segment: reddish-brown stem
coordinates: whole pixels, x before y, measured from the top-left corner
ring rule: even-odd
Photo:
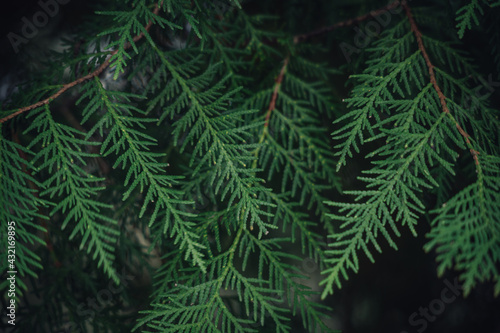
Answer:
[[[293,40],[295,44],[302,42],[312,37],[335,30],[335,29],[345,27],[356,24],[371,17],[374,17],[379,15],[398,6],[400,3],[399,1],[395,1],[381,8],[360,16],[340,22],[330,26],[321,28],[311,32],[294,36]],[[270,104],[266,114],[265,121],[265,128],[267,128],[270,116],[272,112],[275,108],[276,101],[280,86],[283,80],[284,75],[289,61],[289,56],[287,56],[284,62],[279,75],[276,82]]]
[[[279,74],[275,81],[273,92],[269,106],[265,116],[265,121],[262,133],[259,140],[259,144],[263,142],[268,131],[269,121],[272,112],[276,107],[276,103],[278,95],[288,65],[289,59],[288,55],[284,60]],[[258,147],[254,152],[254,156],[258,157],[259,149]],[[257,164],[257,158],[253,162],[253,168],[256,168]]]
[[[443,112],[450,115],[451,114],[446,102],[446,98],[438,84],[436,78],[434,70],[434,66],[431,61],[422,40],[422,35],[419,30],[410,8],[408,5],[406,0],[402,0],[402,5],[410,23],[411,29],[413,32],[417,41],[418,47],[422,54],[425,60],[430,78],[430,80],[435,90],[438,95]],[[478,156],[479,152],[472,148],[472,144],[470,140],[470,136],[461,126],[454,118],[453,120],[456,127],[459,132],[464,138],[469,148],[474,160],[476,165],[479,165],[479,161]]]
[[[17,111],[5,117],[0,119],[0,123],[3,123],[23,113],[50,103],[53,100],[57,98],[65,92],[71,88],[86,81],[95,77],[99,75],[109,66],[111,57],[117,54],[118,50],[110,52],[110,57],[95,70],[92,72],[76,80],[69,83],[65,84],[55,93],[47,98],[40,101],[31,105],[21,108]],[[142,32],[133,38],[134,43],[138,41],[145,36],[143,32]],[[156,4],[153,13],[157,16],[162,3]],[[149,21],[147,25],[145,26],[145,30],[148,31],[152,25],[152,21]],[[128,42],[124,47],[124,49],[128,49],[132,45]]]
[[[340,22],[330,26],[321,28],[308,33],[296,35],[293,39],[295,45],[310,38],[325,33],[330,32],[336,29],[353,25],[372,17],[380,15],[383,13],[396,7],[400,4],[400,1],[393,1],[393,2],[381,8],[360,16]],[[281,84],[285,75],[290,56],[288,55],[284,60],[281,70],[275,82],[274,89],[268,109],[265,116],[265,121],[263,131],[258,143],[262,143],[267,132],[270,117],[272,112],[275,108],[277,99]],[[258,153],[258,148],[255,152],[256,156]]]
[[[264,127],[267,128],[269,125],[269,119],[272,112],[275,109],[277,97],[284,77],[289,60],[289,56],[287,56],[284,61],[283,65],[277,78],[275,82],[274,88],[270,103],[266,114]]]
[[[58,97],[71,88],[88,80],[101,74],[110,64],[110,58],[118,52],[118,50],[110,52],[110,57],[94,71],[72,82],[65,84],[54,94],[34,104],[21,108],[17,111],[5,117],[0,119],[0,123],[3,123],[23,113],[47,104]],[[398,6],[400,2],[399,1],[395,1],[379,9],[352,19],[351,19],[337,23],[331,26],[325,27],[319,29],[308,33],[297,35],[294,38],[294,43],[302,42],[314,36],[332,31],[338,28],[350,26],[372,17],[377,16],[385,12]],[[133,38],[134,43],[144,37],[144,33],[142,32]],[[155,6],[153,13],[157,15],[162,4],[161,2]],[[144,28],[148,32],[152,24],[151,20]],[[128,49],[131,45],[129,43],[125,45],[124,49]]]
[[[316,30],[312,31],[308,33],[296,35],[294,38],[294,43],[302,42],[312,37],[327,33],[339,28],[347,27],[361,22],[371,17],[378,16],[388,11],[397,7],[400,3],[400,1],[393,1],[392,3],[363,15],[334,24],[330,26],[320,28]]]

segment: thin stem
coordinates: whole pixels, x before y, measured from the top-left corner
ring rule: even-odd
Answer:
[[[361,22],[369,18],[373,17],[378,16],[390,10],[395,8],[399,5],[401,1],[397,0],[383,7],[360,16],[337,23],[330,26],[320,28],[311,32],[297,35],[294,38],[294,44],[305,41],[310,38],[323,34],[330,32],[339,28],[347,27]]]
[[[276,107],[276,103],[278,94],[289,62],[290,56],[287,56],[284,60],[283,65],[277,78],[275,81],[274,89],[268,109],[265,116],[265,121],[261,136],[260,135],[259,144],[263,142],[266,135],[268,131],[269,124],[269,120],[272,112]],[[254,153],[256,158],[253,163],[253,167],[254,169],[257,165],[258,154],[260,149],[258,147]]]
[[[101,74],[109,65],[111,57],[116,54],[118,50],[110,52],[110,57],[94,71],[76,80],[64,85],[55,93],[47,98],[28,106],[19,109],[15,112],[5,117],[0,119],[0,123],[3,123],[25,112],[39,107],[48,104],[55,99],[71,88]],[[294,38],[294,43],[302,42],[312,37],[335,30],[335,29],[350,26],[356,24],[371,17],[374,17],[383,14],[383,13],[396,7],[401,3],[397,0],[379,9],[363,15],[337,23],[331,26],[321,28],[311,32],[297,35]],[[144,33],[142,32],[133,38],[134,43],[144,37]],[[156,4],[153,12],[156,16],[163,2]],[[152,25],[152,21],[149,21],[145,28],[147,32]],[[132,45],[129,43],[124,46],[124,49],[127,49]]]
[[[31,105],[21,108],[17,111],[5,117],[0,119],[0,123],[3,123],[25,112],[49,104],[53,100],[59,97],[65,92],[71,88],[88,80],[98,76],[109,66],[111,57],[116,54],[120,50],[116,50],[109,53],[110,57],[103,63],[94,71],[76,80],[69,83],[65,84],[55,93],[47,98],[40,101]],[[143,31],[132,39],[134,43],[138,41],[145,36]],[[157,15],[161,6],[163,2],[163,0],[160,4],[156,4],[154,9],[153,14]],[[145,31],[149,31],[152,25],[151,19],[145,27]],[[128,42],[124,47],[124,49],[127,49],[132,45]]]
[[[422,54],[425,60],[428,70],[431,82],[434,88],[438,95],[441,105],[443,112],[446,113],[451,120],[455,125],[460,134],[463,136],[474,160],[478,171],[480,170],[480,165],[478,157],[479,152],[473,148],[472,142],[470,140],[470,136],[461,126],[451,113],[448,107],[446,102],[446,98],[438,84],[436,78],[434,70],[434,66],[431,61],[422,40],[422,35],[419,30],[410,8],[408,5],[406,0],[402,0],[402,4],[411,26],[411,29],[413,32],[417,41],[418,47]]]
[[[336,29],[353,25],[372,17],[380,15],[400,5],[400,1],[397,0],[383,7],[360,16],[340,22],[330,26],[321,28],[308,33],[301,34],[293,36],[294,45],[303,42],[312,37],[322,34],[330,32]],[[268,132],[269,120],[272,112],[275,108],[278,94],[290,59],[290,54],[284,60],[280,73],[275,82],[273,93],[265,118],[265,122],[263,130],[259,140],[259,144],[263,142]],[[257,167],[257,163],[259,148],[257,148],[254,153],[256,157],[253,163],[253,168]]]

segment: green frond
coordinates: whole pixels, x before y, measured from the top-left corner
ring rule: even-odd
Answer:
[[[263,129],[258,132],[262,146],[255,150],[259,158],[259,165],[267,171],[267,178],[270,182],[278,172],[281,178],[281,193],[290,192],[293,197],[298,197],[298,202],[302,205],[307,204],[307,209],[316,208],[315,213],[323,222],[328,210],[324,203],[326,199],[323,193],[339,186],[335,173],[335,166],[334,157],[325,138],[325,132],[318,128],[321,120],[321,114],[328,116],[333,106],[328,95],[328,89],[318,89],[317,84],[309,82],[310,78],[324,79],[328,76],[323,72],[319,72],[314,64],[297,56],[290,58],[290,67],[284,65],[280,72],[284,74],[282,83],[276,83],[273,89],[266,88],[257,92],[247,100],[245,107],[260,109],[263,113],[267,111]],[[294,73],[298,68],[306,70],[303,79]],[[269,109],[274,94],[276,94],[274,109]],[[325,225],[326,229],[330,229],[329,225]]]
[[[155,48],[163,66],[160,71],[169,73],[172,78],[165,86],[166,98],[174,98],[173,91],[177,92],[176,100],[165,108],[160,119],[173,118],[175,114],[182,113],[181,117],[174,124],[174,143],[177,144],[181,135],[186,136],[180,148],[183,152],[189,145],[194,146],[190,162],[193,166],[197,156],[201,157],[193,171],[193,176],[197,176],[198,171],[205,165],[210,165],[213,170],[210,175],[210,185],[215,187],[215,193],[220,195],[222,200],[227,198],[229,207],[236,201],[238,216],[250,224],[250,228],[257,224],[261,233],[266,233],[268,228],[275,228],[270,224],[265,222],[262,216],[269,216],[264,208],[270,204],[257,198],[258,194],[267,191],[259,178],[255,177],[255,171],[251,166],[254,159],[252,152],[257,146],[246,142],[251,138],[250,130],[260,124],[240,126],[244,115],[254,112],[250,110],[236,109],[226,111],[230,106],[231,98],[238,90],[223,92],[226,79],[219,80],[210,86],[217,71],[216,67],[210,67],[196,75],[200,70],[195,61],[174,57],[167,59],[160,49]]]
[[[373,140],[376,136],[372,128],[372,123],[380,121],[380,114],[388,112],[386,103],[381,103],[382,100],[391,99],[392,91],[396,91],[399,96],[402,97],[409,93],[410,87],[407,80],[410,77],[415,80],[415,84],[422,84],[421,79],[425,65],[419,51],[417,51],[403,61],[392,65],[383,69],[390,73],[385,76],[374,75],[370,74],[354,75],[352,77],[363,82],[363,84],[357,85],[352,93],[353,97],[345,100],[348,106],[356,109],[335,120],[335,124],[349,120],[347,124],[333,133],[333,139],[343,141],[334,147],[337,151],[336,156],[339,156],[339,161],[337,165],[337,171],[342,166],[346,164],[347,157],[353,157],[353,150],[358,154],[360,150],[360,146],[369,139]],[[414,72],[416,68],[419,72]]]
[[[325,316],[325,311],[331,311],[328,307],[318,304],[311,300],[312,296],[319,294],[298,281],[305,281],[309,278],[302,274],[299,268],[290,263],[294,261],[299,262],[302,258],[280,251],[280,243],[289,241],[285,239],[274,238],[260,241],[247,230],[240,245],[240,253],[245,249],[245,256],[250,255],[250,249],[255,249],[259,251],[259,278],[262,278],[264,267],[268,267],[270,286],[284,291],[282,296],[288,303],[292,310],[294,315],[299,311],[303,319],[303,325],[311,332],[334,332],[326,326],[323,320]],[[245,269],[245,264],[242,268]]]
[[[500,175],[500,157],[480,154],[479,158],[481,169],[477,181],[467,187],[451,198],[435,211],[436,215],[432,222],[433,228],[427,236],[430,240],[425,246],[426,251],[437,250],[438,272],[440,276],[448,269],[454,269],[460,272],[460,277],[464,294],[468,295],[477,284],[492,279],[495,283],[495,294],[500,295],[500,273],[497,266],[500,261],[500,232],[499,228],[500,224],[500,184],[498,176]]]
[[[138,54],[138,49],[133,38],[141,34],[152,43],[152,39],[145,27],[148,23],[157,24],[163,28],[167,27],[172,30],[183,28],[175,23],[158,15],[155,15],[147,5],[145,1],[138,1],[131,11],[107,11],[97,12],[97,14],[109,16],[117,23],[113,27],[103,31],[98,36],[107,36],[114,37],[116,34],[119,38],[112,40],[107,46],[108,48],[117,51],[108,60],[114,69],[114,74],[113,79],[116,80],[120,74],[125,73],[126,62],[132,58],[126,50],[129,46]]]
[[[33,164],[38,165],[38,172],[46,171],[51,175],[39,186],[43,189],[40,194],[56,202],[50,213],[50,217],[59,212],[65,215],[61,228],[65,229],[70,222],[76,222],[70,237],[72,239],[78,234],[82,237],[81,248],[87,246],[87,252],[94,251],[93,259],[98,259],[98,267],[102,266],[104,271],[118,284],[119,279],[113,265],[114,258],[113,251],[119,232],[116,228],[116,222],[100,211],[112,209],[111,205],[98,201],[98,192],[104,188],[99,184],[105,179],[89,174],[85,169],[86,165],[85,158],[98,156],[84,151],[85,147],[94,144],[84,140],[84,134],[73,128],[55,121],[47,105],[34,111],[30,115],[34,118],[32,124],[25,132],[36,131],[38,134],[28,147],[29,150],[37,146],[42,147],[32,160]]]
[[[46,232],[45,228],[38,223],[47,217],[40,214],[38,210],[49,203],[39,197],[35,187],[40,185],[36,179],[30,175],[35,169],[31,163],[20,156],[21,153],[31,157],[32,153],[24,147],[2,136],[0,140],[0,208],[0,212],[2,235],[0,243],[4,250],[4,258],[1,262],[2,272],[15,271],[19,273],[16,277],[16,283],[26,291],[26,286],[19,277],[29,275],[33,277],[38,277],[37,270],[42,269],[41,259],[32,248],[46,244],[40,234]],[[8,281],[4,280],[0,285],[0,290],[7,290]],[[18,295],[22,295],[22,288],[16,290]],[[8,236],[13,236],[10,240]]]
[[[268,281],[244,276],[234,267],[234,258],[244,230],[243,225],[238,228],[237,233],[230,248],[213,259],[207,270],[208,274],[200,280],[191,275],[187,275],[187,280],[170,281],[171,286],[165,293],[159,294],[156,298],[156,302],[152,304],[154,311],[144,311],[146,315],[135,328],[144,325],[159,330],[170,332],[217,332],[226,331],[247,332],[257,332],[248,324],[255,323],[264,324],[266,315],[270,316],[272,321],[276,324],[278,332],[289,332],[289,328],[285,322],[289,319],[282,314],[287,311],[273,303],[278,300],[275,295],[280,292],[268,286]],[[244,305],[244,314],[248,319],[237,318],[229,308],[227,302],[220,293],[223,288],[235,291],[239,299]]]
[[[164,154],[149,151],[155,144],[155,139],[143,133],[138,129],[144,129],[147,123],[155,122],[155,119],[135,117],[133,113],[141,115],[146,113],[131,104],[133,98],[142,98],[136,95],[105,90],[97,78],[92,82],[86,85],[87,90],[80,100],[87,98],[91,99],[83,111],[84,122],[103,108],[107,111],[87,134],[87,138],[97,131],[102,136],[105,131],[109,132],[101,147],[101,151],[104,156],[111,154],[119,155],[114,164],[114,168],[120,166],[127,171],[124,185],[129,187],[123,195],[123,200],[127,199],[134,190],[138,189],[140,193],[144,193],[144,202],[139,214],[139,219],[143,216],[149,207],[153,206],[149,221],[149,227],[159,220],[163,223],[162,233],[175,238],[174,242],[186,251],[186,256],[191,257],[193,263],[205,269],[202,252],[205,247],[198,242],[199,236],[193,232],[194,224],[188,220],[195,215],[181,209],[181,205],[191,205],[192,201],[182,200],[183,194],[172,186],[177,185],[180,177],[166,175],[164,171],[167,165],[158,161]]]
[[[465,31],[472,28],[472,23],[479,26],[479,15],[483,15],[484,11],[482,8],[482,3],[487,3],[486,1],[476,0],[471,0],[470,3],[465,5],[457,11],[457,15],[456,19],[457,23],[456,27],[458,30],[458,34],[459,38],[463,38]]]
[[[346,325],[342,313],[361,313],[356,285],[347,302],[335,302],[337,292],[368,260],[374,263],[382,252],[402,248],[400,236],[428,237],[424,250],[435,255],[438,276],[456,270],[465,297],[482,283],[500,296],[500,117],[498,97],[500,58],[497,0],[393,2],[381,8],[369,1],[295,1],[277,4],[255,0],[128,0],[91,3],[84,21],[75,10],[62,10],[63,20],[52,21],[36,39],[25,35],[43,22],[39,14],[21,28],[22,39],[6,36],[16,53],[0,73],[0,246],[9,249],[15,224],[16,253],[0,261],[2,271],[16,270],[16,324],[19,331],[260,332],[331,332]],[[411,239],[403,249],[404,263],[416,269]],[[10,281],[0,281],[5,300],[12,298]],[[46,2],[40,4],[48,15],[64,7]],[[59,43],[52,43],[53,27],[61,27]],[[470,28],[472,38],[463,38]],[[488,43],[487,52],[478,47]]]
[[[340,166],[346,163],[346,156],[353,157],[352,151],[360,152],[360,146],[367,142],[386,141],[367,155],[372,161],[372,168],[363,172],[365,176],[357,178],[366,184],[366,190],[343,192],[355,196],[354,203],[328,202],[332,207],[338,207],[338,213],[329,215],[333,220],[342,221],[341,230],[330,234],[330,250],[326,251],[328,268],[324,270],[325,279],[321,282],[325,287],[322,297],[333,292],[334,285],[341,288],[341,279],[348,279],[349,271],[358,272],[359,268],[358,254],[362,252],[373,262],[373,249],[381,253],[380,236],[392,247],[397,248],[394,235],[399,236],[401,226],[407,226],[415,236],[415,227],[427,208],[422,193],[441,186],[437,179],[435,170],[455,175],[456,160],[458,156],[455,147],[472,149],[457,129],[458,124],[464,128],[472,128],[478,144],[489,151],[498,151],[498,123],[493,112],[477,97],[472,97],[476,106],[474,110],[465,110],[462,103],[464,96],[473,95],[467,82],[454,78],[448,71],[464,73],[475,72],[467,59],[449,46],[424,36],[422,38],[425,47],[429,47],[436,56],[435,63],[440,63],[444,67],[434,66],[437,84],[443,89],[449,111],[444,111],[433,84],[427,77],[427,64],[420,50],[414,51],[417,45],[407,46],[398,51],[401,45],[396,44],[383,52],[380,48],[389,46],[383,37],[370,51],[373,57],[368,62],[369,66],[362,74],[353,76],[358,81],[346,105],[354,109],[334,122],[348,122],[334,133],[334,139],[342,141],[336,147]],[[401,42],[406,38],[399,29],[403,25],[399,24],[384,34],[389,41],[399,34]]]
[[[290,193],[277,194],[273,193],[268,193],[269,196],[276,205],[276,211],[274,215],[273,223],[277,225],[282,224],[283,228],[282,232],[286,232],[288,226],[290,226],[291,240],[292,243],[297,243],[299,236],[302,254],[306,255],[318,262],[322,270],[324,262],[326,258],[325,250],[326,244],[322,236],[314,231],[316,223],[310,220],[307,214],[300,211],[301,203],[290,201],[291,195]]]

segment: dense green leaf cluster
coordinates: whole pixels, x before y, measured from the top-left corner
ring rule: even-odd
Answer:
[[[472,261],[480,260],[477,265],[487,264],[488,268],[484,273],[479,267],[471,265],[458,265],[463,271],[465,293],[469,293],[476,280],[496,279],[496,293],[500,292],[500,283],[495,265],[498,243],[497,226],[491,224],[485,214],[487,210],[494,212],[497,202],[484,199],[485,194],[493,195],[498,187],[493,183],[486,183],[482,180],[487,170],[493,174],[498,167],[496,158],[499,152],[499,125],[495,110],[489,108],[485,101],[478,98],[461,76],[456,77],[453,72],[468,75],[479,76],[467,59],[450,45],[428,36],[422,35],[423,44],[430,51],[437,84],[441,86],[446,97],[447,111],[443,111],[440,98],[426,74],[428,66],[424,57],[416,42],[408,21],[402,21],[384,32],[381,39],[368,51],[372,54],[364,73],[351,76],[356,81],[351,98],[345,100],[353,110],[335,121],[346,124],[332,135],[341,142],[337,145],[340,167],[363,143],[382,139],[385,143],[366,156],[373,159],[373,167],[365,171],[360,180],[366,183],[366,190],[343,192],[356,196],[355,203],[329,202],[332,206],[339,207],[339,214],[329,215],[335,220],[343,221],[342,230],[331,235],[333,250],[327,251],[331,258],[326,260],[333,265],[328,268],[324,294],[331,291],[334,283],[340,287],[340,277],[347,278],[347,268],[357,272],[359,268],[357,254],[360,249],[373,261],[371,246],[381,253],[378,233],[393,247],[397,248],[393,235],[400,236],[400,225],[408,227],[415,236],[415,226],[429,208],[423,197],[433,189],[442,186],[437,179],[444,172],[456,177],[457,154],[456,148],[477,150],[480,157],[476,166],[477,177],[475,191],[464,189],[448,202],[439,211],[433,222],[434,228],[428,236],[432,239],[426,248],[439,247],[438,261],[444,261],[439,270],[441,274],[464,255]],[[447,249],[452,239],[473,237],[466,228],[458,224],[473,222],[480,228],[493,228],[484,230],[480,238],[475,237],[470,247],[462,254],[464,243],[460,243],[458,253]],[[444,228],[442,213],[455,210],[449,223],[453,225],[454,234]],[[457,128],[470,128],[476,140],[468,144]],[[464,200],[477,200],[478,205],[472,205],[466,215],[458,214],[459,207],[465,205]],[[473,99],[473,107],[465,108],[462,102],[470,95]]]
[[[394,249],[404,228],[416,236],[419,225],[431,219],[425,250],[437,252],[438,274],[452,268],[458,272],[466,295],[480,282],[493,281],[496,295],[500,293],[500,123],[494,88],[483,78],[491,73],[478,64],[486,56],[465,50],[460,38],[474,32],[494,45],[500,34],[485,10],[498,11],[498,3],[471,0],[441,22],[429,21],[426,8],[405,1],[368,47],[358,50],[358,60],[347,67],[325,46],[353,37],[342,31],[334,38],[314,33],[299,41],[291,32],[319,28],[292,10],[274,13],[260,2],[181,0],[137,0],[120,3],[106,2],[97,13],[102,26],[84,27],[71,46],[38,66],[39,80],[28,80],[3,106],[0,145],[0,226],[6,231],[8,221],[16,221],[18,298],[26,305],[33,288],[44,294],[52,288],[41,276],[74,276],[82,288],[96,294],[106,279],[123,286],[125,271],[138,277],[153,275],[150,294],[135,323],[127,323],[137,331],[191,332],[295,332],[295,315],[309,332],[334,331],[328,318],[333,310],[321,302],[360,268],[360,253],[373,262],[386,241]],[[80,312],[74,283],[62,282],[49,308],[59,315],[46,320],[51,328],[63,329],[72,321],[74,330],[115,330],[124,314],[118,306],[135,303],[126,291],[91,320]],[[313,260],[322,273],[320,284],[312,288],[305,282],[312,277],[300,267],[305,257]],[[363,14],[362,7],[352,10],[339,5],[339,11],[324,16],[332,24]],[[364,171],[357,181],[340,177],[351,164]],[[488,58],[490,68],[500,68],[497,44]],[[457,24],[451,35],[442,34],[440,28],[451,21]],[[359,21],[353,20],[325,30],[336,32]],[[336,84],[349,74],[348,91]],[[16,109],[39,102],[44,102],[16,115]],[[40,318],[24,315],[26,328]],[[7,238],[0,239],[0,247],[7,248]],[[319,9],[303,1],[310,12]],[[7,272],[7,263],[2,260],[1,271]]]

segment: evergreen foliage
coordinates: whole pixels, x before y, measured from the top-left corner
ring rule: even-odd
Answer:
[[[377,3],[360,1],[357,8],[326,2],[295,1],[308,10],[298,13],[280,2],[274,10],[264,1],[132,0],[103,2],[95,11],[94,24],[78,26],[78,36],[67,41],[69,46],[39,61],[15,92],[4,101],[0,111],[0,226],[7,235],[7,221],[16,221],[17,297],[24,329],[81,331],[212,332],[295,332],[294,316],[308,332],[332,332],[328,318],[333,310],[322,301],[363,268],[361,255],[373,262],[386,243],[395,250],[406,228],[417,238],[420,226],[430,219],[424,250],[436,255],[438,275],[454,270],[461,280],[466,296],[480,283],[493,282],[496,297],[500,292],[500,126],[496,86],[490,83],[498,77],[499,55],[498,2],[470,0],[455,8],[444,1]],[[83,295],[126,283],[125,274],[153,276],[146,305],[134,306],[134,296],[122,288],[116,299],[90,318],[79,310]],[[367,47],[352,46],[352,32],[345,28],[357,24],[368,33],[364,21],[385,12],[391,18]],[[305,282],[311,277],[299,267],[305,258],[313,259],[322,273],[320,285],[312,288]],[[29,295],[36,290],[37,295],[55,295],[45,324],[36,325],[47,309],[36,309]],[[464,46],[469,33],[491,46],[491,55]],[[447,10],[443,19],[429,19],[429,11],[441,6]],[[357,180],[347,179],[346,166],[364,170]],[[339,49],[357,59],[346,66]],[[49,279],[55,276],[60,289],[54,291]],[[7,237],[1,237],[0,248],[7,249]],[[8,271],[4,255],[1,264],[2,274]],[[340,86],[347,74],[348,93]],[[7,280],[2,278],[1,290],[7,290]]]

